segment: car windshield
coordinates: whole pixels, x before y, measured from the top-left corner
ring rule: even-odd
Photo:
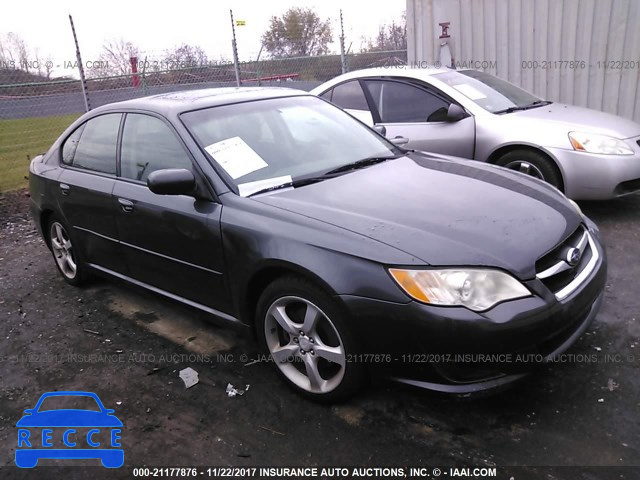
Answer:
[[[394,157],[400,150],[343,111],[318,98],[310,96],[294,96],[255,101],[214,107],[182,114],[181,118],[203,148],[221,168],[235,185],[241,195],[250,191],[243,187],[257,184],[265,186],[283,184],[298,179],[331,172],[340,167],[365,159]]]
[[[548,103],[526,91],[508,82],[481,71],[469,70],[451,71],[434,75],[434,78],[443,82],[457,90],[475,103],[489,112],[496,113],[536,106],[540,104]]]
[[[44,398],[37,412],[66,409],[72,409],[94,411],[101,411],[96,401],[93,397],[84,395],[61,395],[57,396],[52,396]]]

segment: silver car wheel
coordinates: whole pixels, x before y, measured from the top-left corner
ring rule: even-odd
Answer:
[[[268,309],[264,323],[266,344],[273,360],[287,379],[300,388],[311,393],[328,393],[339,386],[344,376],[346,363],[346,356],[343,342],[335,326],[328,316],[314,304],[300,297],[288,296],[277,299]]]
[[[77,272],[77,266],[71,242],[67,232],[61,224],[57,222],[53,222],[50,227],[50,242],[56,263],[64,276],[69,279],[74,279]]]
[[[510,169],[515,170],[530,176],[537,178],[541,180],[545,180],[544,176],[542,172],[538,167],[527,161],[517,160],[518,161],[513,161],[505,165],[505,167]]]

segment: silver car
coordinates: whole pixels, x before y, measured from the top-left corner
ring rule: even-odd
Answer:
[[[399,144],[405,143],[408,148],[451,155],[493,163],[543,179],[561,190],[569,197],[575,199],[607,199],[640,191],[640,124],[603,112],[543,100],[510,83],[483,72],[474,70],[420,69],[393,67],[360,70],[338,76],[311,91],[341,107]]]

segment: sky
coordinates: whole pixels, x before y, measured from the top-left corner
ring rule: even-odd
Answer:
[[[115,0],[100,2],[92,2],[85,0],[65,0],[49,1],[36,0],[24,2],[18,1],[5,2],[0,17],[0,38],[12,31],[22,37],[32,51],[37,50],[40,58],[51,58],[54,64],[54,76],[71,75],[76,76],[76,72],[65,71],[65,62],[75,62],[75,50],[67,15],[72,14],[79,40],[83,63],[97,59],[105,42],[121,38],[134,44],[150,59],[161,56],[164,50],[184,43],[201,46],[210,59],[232,58],[229,10],[233,9],[235,19],[246,20],[246,25],[236,29],[240,62],[255,59],[260,48],[260,37],[268,27],[270,17],[282,15],[291,6],[309,7],[315,10],[322,19],[330,18],[334,31],[333,51],[338,52],[339,12],[342,7],[345,29],[346,44],[353,51],[359,51],[364,37],[374,37],[380,25],[400,20],[406,6],[405,0],[390,0],[373,5],[371,1],[324,0],[320,1],[268,0],[212,0],[208,1],[184,0],[169,3],[138,0]]]

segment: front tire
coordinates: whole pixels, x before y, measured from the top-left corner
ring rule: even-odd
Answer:
[[[47,228],[48,242],[57,268],[65,281],[70,284],[75,286],[79,286],[86,282],[87,275],[87,269],[83,262],[79,251],[73,244],[69,233],[69,229],[63,221],[56,216],[52,216],[49,220]]]
[[[547,182],[562,191],[562,177],[558,168],[553,161],[544,155],[531,150],[521,149],[517,149],[509,152],[499,158],[496,162],[497,165],[512,169]]]
[[[258,302],[256,325],[258,339],[263,350],[269,354],[279,374],[292,389],[306,397],[319,402],[330,403],[346,399],[354,394],[364,384],[365,372],[362,364],[349,361],[357,351],[357,344],[348,327],[344,310],[319,287],[303,278],[295,277],[285,277],[276,280],[265,289]]]

